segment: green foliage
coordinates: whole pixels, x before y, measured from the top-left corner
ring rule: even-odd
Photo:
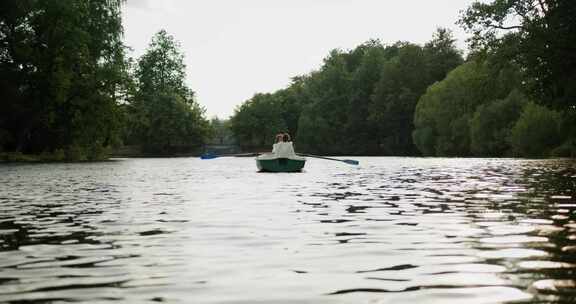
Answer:
[[[124,116],[127,120],[127,142],[141,146],[145,152],[164,154],[178,152],[187,152],[195,149],[206,141],[209,130],[209,124],[204,115],[205,111],[194,99],[194,93],[185,84],[185,70],[184,57],[179,48],[178,42],[163,29],[154,36],[150,45],[145,54],[139,59],[135,73],[136,81],[134,97],[130,100],[130,104],[126,107]]]
[[[35,162],[39,161],[38,158],[28,155],[23,154],[20,152],[10,152],[8,153],[0,153],[0,162]]]
[[[340,126],[326,118],[325,112],[315,104],[308,105],[302,114],[299,124],[299,132],[297,136],[298,143],[298,147],[307,152],[313,151],[314,153],[321,154],[349,154],[345,145],[345,139],[340,140],[337,136]]]
[[[87,159],[87,153],[84,147],[83,147],[76,145],[71,145],[66,149],[65,154],[65,159],[67,160],[86,161]]]
[[[370,41],[349,52],[354,57],[361,57],[355,61],[359,64],[351,66],[350,86],[348,95],[349,99],[344,109],[347,113],[343,130],[334,132],[339,138],[334,139],[335,144],[341,144],[342,153],[349,154],[375,154],[379,148],[379,142],[376,140],[378,136],[378,129],[374,127],[374,122],[369,119],[371,111],[371,95],[373,94],[374,88],[380,79],[382,67],[386,60],[390,58],[392,54],[397,52],[396,47],[386,48],[377,41]]]
[[[473,61],[463,64],[448,74],[445,80],[436,83],[429,87],[417,104],[414,118],[415,128],[413,135],[414,143],[423,154],[430,156],[436,155],[463,156],[470,155],[468,121],[472,116],[477,108],[488,96],[486,82],[488,75],[485,66],[481,63]]]
[[[416,155],[417,151],[412,140],[413,126],[415,108],[419,98],[430,84],[443,79],[447,73],[462,63],[462,57],[455,47],[455,41],[446,29],[438,29],[432,40],[423,47],[411,44],[398,44],[398,54],[383,64],[380,80],[376,86],[372,98],[372,112],[370,117],[380,131],[378,136],[382,150],[386,154],[399,155]]]
[[[563,112],[560,127],[561,136],[564,143],[552,151],[552,155],[554,156],[569,157],[576,158],[576,106],[571,109]]]
[[[530,100],[545,106],[541,108],[533,104],[526,106],[520,118],[516,121],[520,103],[514,102],[510,99],[494,101],[481,106],[471,122],[472,130],[472,149],[474,153],[482,155],[502,155],[503,151],[512,149],[513,153],[520,156],[535,157],[547,156],[553,148],[554,155],[571,155],[575,122],[570,117],[576,103],[576,41],[576,6],[571,1],[561,0],[493,0],[487,3],[475,2],[463,14],[459,22],[465,29],[472,33],[472,51],[477,60],[488,57],[490,73],[499,79],[494,89],[505,92],[507,87],[515,87],[530,94]],[[507,144],[506,140],[507,134],[511,135]],[[511,71],[510,66],[521,73]],[[552,111],[548,108],[556,109],[561,112]],[[554,149],[561,142],[565,143]]]
[[[376,40],[371,40],[349,51],[333,50],[325,59],[320,69],[304,76],[296,77],[289,87],[270,94],[258,94],[239,108],[232,119],[234,133],[241,144],[259,145],[271,143],[274,134],[285,128],[295,136],[299,150],[312,153],[377,155],[382,154],[413,155],[418,153],[411,140],[414,108],[420,96],[430,84],[443,78],[450,70],[463,62],[460,52],[456,50],[451,34],[447,30],[439,29],[430,42],[423,46],[400,42],[387,47]]]
[[[464,12],[459,22],[465,29],[474,34],[471,45],[476,49],[490,49],[499,48],[503,40],[514,41],[516,46],[510,57],[519,62],[526,71],[525,82],[530,85],[532,95],[537,100],[553,107],[564,110],[568,109],[576,104],[576,54],[575,50],[576,40],[576,6],[572,0],[493,0],[489,3],[475,2]]]
[[[279,102],[279,106],[281,110],[281,115],[289,134],[295,135],[298,133],[299,121],[303,107],[307,102],[307,97],[305,94],[306,77],[295,77],[292,81],[288,88],[280,90],[274,93]]]
[[[426,71],[431,79],[435,81],[439,81],[445,78],[448,73],[456,67],[462,64],[463,62],[461,51],[456,48],[456,42],[450,30],[443,28],[438,28],[434,34],[432,40],[425,44],[423,50],[425,54],[426,66]]]
[[[351,82],[351,74],[348,67],[348,61],[356,62],[346,54],[338,50],[333,50],[328,57],[324,60],[324,64],[320,70],[311,74],[307,80],[306,91],[309,103],[305,108],[300,119],[309,123],[298,126],[298,133],[296,137],[299,147],[307,152],[339,154],[346,153],[347,139],[344,132],[346,125],[348,104]],[[317,134],[307,134],[313,132]]]
[[[109,145],[119,137],[119,125],[117,121],[118,97],[124,82],[126,73],[124,55],[124,47],[121,41],[122,35],[120,0],[101,1],[89,0],[55,1],[7,0],[0,3],[0,106],[0,150],[33,153],[78,147],[87,148],[97,141],[102,147]]]
[[[153,38],[145,54],[139,59],[136,74],[138,82],[138,89],[137,93],[138,97],[144,97],[155,92],[172,92],[182,97],[187,101],[192,101],[193,92],[186,86],[185,81],[186,75],[185,71],[186,67],[184,63],[184,54],[179,50],[180,44],[170,35],[164,30],[160,30]]]
[[[471,52],[465,64],[450,32],[439,28],[428,43],[421,45],[404,42],[387,45],[371,40],[351,50],[332,50],[317,71],[294,78],[289,86],[270,94],[256,94],[237,109],[229,122],[207,121],[203,109],[194,98],[194,93],[186,84],[184,56],[177,41],[165,31],[157,32],[144,55],[134,64],[125,58],[125,48],[122,43],[121,0],[5,0],[0,2],[0,151],[3,159],[32,161],[93,160],[105,158],[110,147],[124,141],[154,153],[172,153],[192,150],[211,138],[231,138],[230,130],[244,148],[269,146],[277,132],[290,132],[302,152],[329,154],[470,156],[499,156],[511,154],[531,157],[551,155],[574,156],[576,139],[576,7],[571,0],[494,0],[474,3],[463,13],[460,24],[473,34]]]
[[[209,125],[209,137],[208,144],[233,145],[237,143],[232,132],[231,125],[231,120],[222,120],[216,117],[215,117],[210,120]]]
[[[234,115],[230,120],[232,130],[242,147],[249,148],[260,148],[266,146],[272,146],[275,134],[286,131],[286,125],[282,117],[282,113],[278,104],[278,101],[273,94],[256,94],[249,100],[237,108]]]
[[[561,116],[559,113],[542,106],[533,103],[529,103],[525,108],[517,122],[515,124],[511,131],[510,141],[515,154],[519,156],[528,157],[535,157],[548,156],[553,148],[557,146],[561,143],[561,136],[559,128],[561,120]]]
[[[428,125],[418,126],[413,132],[412,136],[414,144],[417,146],[421,154],[425,156],[436,156],[436,140],[437,136],[436,131],[432,124]]]
[[[572,139],[568,139],[570,140],[567,140],[561,145],[555,148],[550,152],[550,156],[557,157],[559,157],[576,158],[576,140]]]
[[[524,106],[527,102],[527,98],[517,90],[513,90],[507,98],[486,103],[479,106],[470,123],[471,150],[473,155],[478,156],[488,156],[492,157],[503,156],[510,150],[509,139],[511,130],[518,118]]]
[[[429,87],[426,92],[420,99],[416,108],[414,120],[416,126],[413,135],[414,142],[423,155],[436,156],[502,156],[507,154],[511,149],[507,138],[527,99],[520,89],[522,85],[521,80],[522,71],[514,61],[503,60],[508,49],[503,47],[497,51],[479,52],[472,55],[470,60],[449,73],[445,79]]]
[[[57,149],[51,153],[47,152],[42,152],[39,156],[39,158],[43,161],[51,162],[52,161],[62,161],[66,160],[66,154],[64,150],[62,149]]]

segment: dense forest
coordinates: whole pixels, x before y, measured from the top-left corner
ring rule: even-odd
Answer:
[[[146,52],[139,58],[130,58],[122,39],[121,0],[2,0],[0,4],[0,159],[91,160],[106,158],[112,149],[127,145],[137,147],[140,153],[162,155],[197,151],[205,142],[237,142],[246,150],[269,148],[276,133],[283,131],[292,134],[299,152],[336,155],[519,156],[523,157],[576,156],[576,3],[571,0],[494,0],[488,3],[475,3],[463,11],[458,24],[472,34],[467,52],[457,49],[451,31],[439,27],[423,45],[402,41],[391,44],[370,40],[350,50],[335,49],[328,54],[319,69],[293,78],[288,86],[271,93],[258,93],[238,107],[229,121],[208,120],[192,89],[186,85],[184,56],[176,39],[162,29],[153,37]]]
[[[293,134],[299,151],[318,154],[349,155],[502,156],[542,157],[555,156],[576,156],[576,3],[569,0],[495,0],[490,3],[475,3],[462,13],[459,24],[472,34],[466,60],[456,46],[450,31],[440,28],[433,35],[432,39],[423,45],[400,41],[389,46],[373,39],[349,51],[333,50],[325,59],[320,69],[294,78],[289,86],[272,93],[258,93],[237,108],[231,120],[231,128],[241,144],[249,150],[270,145],[276,132],[285,131]]]
[[[294,135],[299,149],[322,154],[401,155],[417,155],[418,151],[412,142],[413,116],[417,102],[428,86],[443,79],[447,73],[464,62],[461,55],[454,45],[454,41],[447,30],[439,29],[430,42],[423,46],[402,42],[386,47],[377,41],[370,41],[348,52],[337,50],[331,52],[320,69],[302,77],[296,77],[288,88],[269,94],[258,94],[238,108],[231,120],[233,129],[240,143],[257,146],[266,145],[278,130],[285,130]]]
[[[107,158],[110,148],[125,144],[138,145],[144,152],[171,153],[184,149],[189,150],[202,145],[209,132],[209,125],[203,110],[194,99],[194,92],[185,85],[185,67],[178,43],[165,31],[157,32],[144,56],[135,60],[126,55],[127,49],[122,40],[121,0],[79,0],[71,1],[49,0],[2,0],[0,5],[0,152],[4,158],[22,158],[24,154],[44,160],[90,160]]]

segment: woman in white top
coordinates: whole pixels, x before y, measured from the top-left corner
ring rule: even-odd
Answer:
[[[276,135],[275,142],[273,145],[272,153],[275,154],[277,154],[276,153],[278,146],[279,143],[283,142],[284,136],[284,134],[280,133]]]
[[[294,150],[294,148],[289,134],[285,133],[277,135],[277,139],[279,139],[279,140],[273,147],[273,152],[277,158],[296,158],[297,156]]]

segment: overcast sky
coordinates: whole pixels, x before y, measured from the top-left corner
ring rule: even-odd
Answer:
[[[132,56],[140,56],[145,50],[154,34],[161,29],[165,29],[181,43],[187,66],[187,83],[196,93],[197,101],[206,108],[209,117],[227,118],[233,113],[234,108],[258,92],[272,92],[288,85],[292,77],[310,72],[320,66],[324,57],[334,48],[349,50],[370,39],[379,39],[385,43],[393,43],[400,40],[423,44],[429,40],[437,27],[445,27],[453,30],[460,48],[465,49],[465,40],[467,36],[455,23],[461,12],[474,0],[216,0],[128,0],[123,12],[126,44],[134,49]]]

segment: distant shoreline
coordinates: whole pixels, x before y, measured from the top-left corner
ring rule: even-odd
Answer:
[[[199,157],[203,154],[198,152],[184,153],[161,154],[155,153],[136,153],[132,154],[114,153],[109,154],[106,158],[77,160],[71,159],[55,159],[49,154],[26,154],[11,152],[0,153],[0,164],[17,163],[74,163],[97,162],[101,162],[112,161],[119,158],[176,158]],[[421,158],[459,158],[472,159],[476,158],[493,159],[514,159],[533,160],[559,159],[576,160],[576,158],[564,157],[523,158],[521,157],[486,157],[470,156],[466,157],[462,156],[442,157],[416,156],[412,155],[326,155],[332,157],[398,157]],[[269,151],[256,151],[250,152],[242,151],[246,154],[255,153],[265,153]]]

